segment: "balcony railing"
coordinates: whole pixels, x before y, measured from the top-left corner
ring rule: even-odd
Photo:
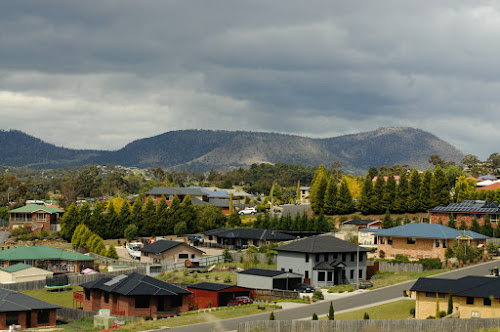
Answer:
[[[83,303],[84,299],[84,292],[82,291],[74,291],[73,294],[73,300],[76,301]]]

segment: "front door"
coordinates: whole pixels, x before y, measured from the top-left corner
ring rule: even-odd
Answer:
[[[327,282],[332,282],[333,280],[333,272],[329,271],[328,273],[327,271]]]
[[[31,311],[27,311],[29,312],[26,312],[26,328],[31,328]]]
[[[164,305],[165,301],[164,296],[158,296],[157,301],[158,301],[157,304],[157,310],[158,312],[162,312],[165,311],[165,307]]]
[[[338,285],[339,284],[338,279],[339,281],[339,270],[335,270],[334,277],[334,285]]]

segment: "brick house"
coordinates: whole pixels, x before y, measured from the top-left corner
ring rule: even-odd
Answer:
[[[190,245],[182,242],[163,239],[161,239],[140,249],[141,253],[140,261],[146,263],[164,263],[165,261],[176,262],[181,262],[187,260],[200,259],[205,252]]]
[[[28,265],[57,273],[65,273],[80,272],[86,268],[93,268],[96,258],[74,252],[65,251],[46,246],[36,246],[32,247],[17,247],[4,250],[0,250],[0,268],[5,268],[19,263],[23,263]]]
[[[43,229],[48,232],[53,231],[60,231],[59,219],[64,212],[64,210],[51,206],[49,207],[36,204],[30,204],[25,206],[15,209],[9,211],[9,231],[12,232],[15,228],[24,226],[30,228],[35,233],[40,233]]]
[[[486,241],[489,237],[472,231],[462,231],[439,224],[415,223],[411,223],[387,229],[381,229],[376,232],[378,247],[378,253],[384,252],[386,258],[394,258],[398,253],[407,256],[411,259],[432,258],[438,258],[441,260],[445,260],[445,252],[448,247],[453,248],[456,241],[465,241],[472,246],[484,245]]]
[[[0,288],[0,329],[7,330],[10,325],[20,325],[23,330],[29,328],[55,326],[56,324],[56,310],[61,307],[40,300],[16,291]]]
[[[494,228],[500,219],[500,205],[497,203],[479,200],[468,200],[458,203],[452,203],[448,205],[435,207],[429,210],[428,209],[430,224],[437,224],[441,221],[443,225],[448,225],[449,219],[453,215],[457,225],[460,225],[463,219],[468,228],[470,228],[472,224],[472,219],[475,217],[480,225],[483,225],[486,217],[488,215]]]
[[[500,314],[500,278],[479,276],[469,276],[458,279],[419,278],[415,283],[410,290],[416,293],[416,299],[415,318],[420,319],[425,319],[430,316],[435,316],[436,310],[436,297],[439,297],[439,310],[447,312],[449,292],[452,291],[453,309],[453,313],[456,318],[498,318]]]
[[[149,316],[153,317],[175,315],[189,310],[189,302],[188,297],[192,292],[163,281],[144,275],[136,273],[126,275],[120,275],[113,278],[105,278],[81,284],[83,291],[75,291],[73,294],[74,303],[79,303],[81,308],[86,311],[97,311],[100,309],[110,309],[111,314],[129,316]]]
[[[196,309],[200,309],[214,307],[226,306],[229,301],[237,296],[242,296],[253,297],[252,289],[228,284],[224,284],[208,282],[200,282],[200,283],[188,285],[187,289],[194,293],[189,296],[190,303],[194,305]]]
[[[226,246],[232,249],[238,249],[245,248],[251,245],[257,246],[258,247],[265,244],[294,240],[296,237],[273,230],[253,228],[230,228],[226,229],[218,229],[202,232],[204,239],[204,244],[211,247],[216,247],[223,248]]]

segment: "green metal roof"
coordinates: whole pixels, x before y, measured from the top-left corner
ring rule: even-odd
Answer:
[[[54,207],[48,207],[35,204],[30,204],[16,209],[10,210],[9,213],[32,213],[37,211],[42,210],[48,213],[60,213],[64,212],[64,210]]]
[[[2,268],[1,270],[11,273],[17,272],[23,270],[30,268],[34,267],[33,266],[26,264],[22,263],[18,263],[8,267]]]
[[[12,261],[13,260],[58,260],[81,261],[91,261],[97,259],[92,257],[78,253],[65,251],[46,246],[36,246],[34,247],[18,247],[4,250],[0,250],[0,260]]]

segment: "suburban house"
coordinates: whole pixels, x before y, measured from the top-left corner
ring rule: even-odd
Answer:
[[[304,276],[304,282],[316,286],[331,286],[340,284],[353,283],[357,281],[366,279],[366,253],[368,250],[350,242],[345,241],[329,235],[320,235],[302,239],[274,248],[278,251],[277,264],[277,269],[283,271],[297,273]]]
[[[414,223],[407,224],[387,229],[378,230],[376,234],[378,238],[378,249],[379,255],[384,252],[386,258],[393,258],[398,254],[407,255],[410,259],[433,258],[438,258],[441,260],[445,260],[445,252],[448,247],[453,247],[457,241],[463,241],[472,246],[484,245],[486,241],[489,237],[472,231],[462,231],[439,224]]]
[[[224,191],[212,191],[199,187],[153,187],[153,189],[145,193],[146,197],[146,201],[151,198],[157,204],[164,196],[169,206],[174,196],[177,196],[181,201],[188,195],[189,195],[194,206],[197,206],[209,204],[219,207],[224,214],[229,214],[230,207],[229,206],[229,194]]]
[[[396,182],[396,184],[399,184],[400,178],[400,176],[398,175],[394,175],[394,178]],[[387,176],[383,176],[384,182],[387,182],[389,177]],[[374,176],[376,177],[373,177],[372,182],[376,182],[378,178],[378,176]]]
[[[194,305],[196,309],[200,309],[214,307],[227,306],[229,301],[238,296],[242,296],[253,297],[251,288],[241,287],[229,284],[224,284],[208,282],[200,282],[200,283],[188,285],[187,289],[193,293],[189,297],[190,303]]]
[[[451,216],[453,216],[457,225],[460,225],[462,220],[464,221],[466,225],[470,228],[472,223],[472,219],[475,217],[480,225],[484,224],[485,217],[488,215],[493,226],[497,225],[500,218],[500,205],[496,203],[480,200],[468,200],[458,203],[452,203],[448,205],[435,207],[429,210],[429,219],[431,224],[437,224],[441,222],[442,224],[447,225]]]
[[[161,316],[176,315],[189,310],[189,302],[188,297],[192,292],[163,281],[151,277],[136,273],[132,273],[128,275],[119,275],[113,278],[104,278],[81,284],[83,291],[74,291],[73,296],[74,302],[78,303],[81,308],[86,311],[97,311],[100,309],[110,309],[111,314],[127,316],[149,316],[154,317]]]
[[[500,278],[496,277],[472,276],[468,276],[458,279],[419,278],[409,291],[415,292],[416,296],[415,318],[420,319],[424,319],[430,316],[435,316],[436,310],[436,297],[439,297],[439,310],[446,312],[448,307],[448,300],[450,291],[452,292],[453,308],[453,314],[458,318],[498,318],[500,315]]]
[[[94,264],[95,258],[89,256],[74,252],[65,251],[46,246],[35,246],[33,247],[17,247],[4,250],[0,250],[0,267],[5,268],[19,263],[23,263],[35,267],[54,272],[55,274],[62,273],[79,272],[86,268],[93,268]]]
[[[299,189],[299,197],[298,202],[301,203],[310,203],[310,193],[311,187],[309,186],[301,186]]]
[[[16,291],[0,288],[0,329],[5,330],[9,329],[9,325],[20,325],[23,330],[30,328],[53,326],[56,326],[56,310],[60,308],[60,307],[32,297]]]
[[[163,239],[161,239],[140,249],[141,253],[140,261],[144,263],[164,263],[165,261],[174,262],[181,262],[189,259],[189,260],[201,258],[205,252],[190,245],[182,242]]]
[[[54,272],[42,269],[28,265],[23,263],[19,263],[4,268],[0,268],[0,283],[8,283],[23,282],[41,280],[46,280],[47,277],[53,277]]]
[[[230,228],[226,229],[219,229],[202,232],[204,239],[204,245],[222,248],[226,246],[233,249],[245,248],[251,245],[259,247],[259,246],[270,243],[276,243],[284,241],[289,241],[295,239],[295,237],[274,230],[251,228]]]
[[[48,232],[51,231],[59,231],[60,229],[59,219],[64,212],[64,210],[51,206],[50,207],[36,204],[30,204],[19,208],[15,209],[9,211],[9,231],[12,232],[15,228],[24,226],[30,228],[35,233],[40,233],[43,229]]]
[[[274,289],[285,290],[293,290],[297,284],[301,283],[303,279],[303,275],[296,273],[287,271],[273,270],[256,268],[252,268],[239,272],[237,275],[237,286],[254,289],[265,289],[270,290]]]
[[[382,225],[382,221],[378,220],[364,220],[354,219],[343,222],[339,230],[340,231],[335,232],[335,237],[343,240],[348,241],[356,237],[358,238],[358,244],[365,247],[374,248],[376,247],[375,235],[374,237],[375,230],[380,229]],[[367,229],[370,232],[366,232]]]

